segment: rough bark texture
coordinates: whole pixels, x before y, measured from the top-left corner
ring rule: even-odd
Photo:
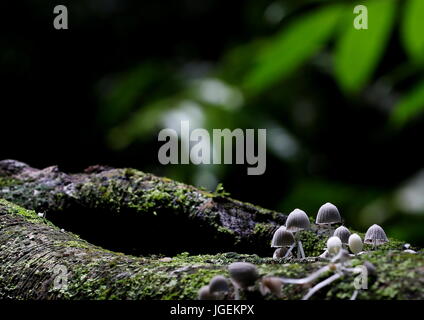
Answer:
[[[269,252],[268,243],[269,237],[276,228],[285,222],[286,215],[225,197],[220,194],[207,192],[184,184],[131,169],[114,169],[96,166],[87,169],[85,174],[69,175],[59,171],[57,167],[50,167],[43,170],[37,170],[17,161],[7,160],[0,162],[0,197],[29,209],[47,213],[48,219],[59,225],[65,226],[89,240],[93,234],[92,227],[97,226],[97,232],[102,245],[114,248],[114,243],[119,243],[115,248],[136,254],[141,253],[135,248],[144,248],[147,241],[151,246],[159,248],[177,245],[179,250],[190,249],[199,252],[210,252],[225,247],[241,252],[251,252],[254,245],[256,252]],[[155,238],[144,237],[141,229],[145,226],[166,235],[166,239],[177,239],[170,243],[163,243],[164,236],[159,235]],[[117,227],[128,229],[125,243],[120,243],[115,235]],[[138,235],[128,242],[128,234]],[[171,253],[178,248],[169,248]]]
[[[262,276],[304,277],[325,264],[317,259],[277,261],[270,258],[261,258],[254,254],[222,253],[246,248],[250,245],[250,252],[273,252],[268,248],[272,230],[285,221],[284,215],[203,191],[185,185],[130,169],[91,168],[86,174],[70,175],[59,172],[55,167],[37,170],[15,161],[1,161],[0,166],[0,197],[8,199],[23,206],[47,213],[47,219],[38,216],[36,212],[28,210],[4,200],[0,200],[0,298],[28,299],[195,299],[199,288],[207,283],[215,274],[227,275],[227,264],[238,261],[248,261],[256,264]],[[215,242],[210,247],[221,253],[214,254],[190,255],[186,253],[172,254],[172,258],[166,258],[162,255],[148,255],[136,257],[110,251],[91,244],[72,233],[59,229],[63,227],[74,232],[82,224],[88,227],[80,229],[87,235],[98,232],[95,222],[110,231],[120,221],[132,231],[131,224],[142,223],[136,227],[147,231],[154,223],[159,218],[160,224],[172,220],[195,221],[194,225],[202,231],[208,230]],[[424,258],[422,252],[412,254],[401,252],[402,242],[392,240],[389,244],[353,260],[353,266],[366,260],[371,261],[377,267],[377,277],[370,280],[369,290],[360,291],[358,299],[424,299]],[[352,278],[346,277],[319,292],[315,298],[349,298],[353,291]],[[323,251],[325,239],[316,229],[302,234],[306,255],[315,256]],[[293,285],[286,285],[283,289],[283,299],[299,299],[308,288]],[[119,234],[122,238],[115,246],[126,252],[134,251],[138,254],[144,250],[132,250],[128,244],[137,239],[127,231]],[[162,238],[167,239],[156,246],[157,253],[162,253],[166,243],[187,244],[180,239],[161,234]],[[145,243],[146,239],[139,235],[144,240],[135,242],[135,247],[155,247],[154,243]],[[67,270],[67,287],[59,286],[57,280]],[[182,225],[178,232],[198,236],[196,232],[192,233]],[[116,242],[112,234],[107,244]],[[96,216],[93,220],[88,219],[89,214]],[[194,239],[204,245],[205,241]],[[267,299],[276,298],[268,294]],[[57,227],[52,222],[62,225]]]

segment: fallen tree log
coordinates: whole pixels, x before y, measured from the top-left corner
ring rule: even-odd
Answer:
[[[223,253],[250,245],[250,252],[270,252],[269,243],[272,231],[286,219],[284,215],[168,180],[128,169],[91,168],[86,174],[66,175],[54,167],[38,170],[16,161],[1,161],[0,166],[0,196],[30,208],[47,213],[47,219],[41,217],[34,211],[28,210],[4,200],[0,200],[0,298],[21,299],[195,299],[198,290],[217,274],[228,275],[227,264],[238,261],[248,261],[257,265],[262,276],[303,277],[324,265],[318,258],[305,261],[262,258],[255,254]],[[411,254],[402,251],[402,242],[391,239],[390,243],[352,260],[354,265],[367,260],[376,265],[377,275],[368,290],[361,290],[357,299],[424,299],[424,260],[422,252]],[[147,236],[141,241],[125,230],[121,234],[126,240],[117,239],[109,234],[108,249],[117,247],[119,251],[131,251],[127,245],[136,238],[134,253],[144,252],[138,246],[158,250],[150,253],[165,253],[167,244],[172,243],[175,247],[168,258],[161,255],[128,256],[96,246],[61,228],[94,238],[97,245],[103,241],[92,235],[103,232],[102,227],[113,232],[116,226],[126,226],[136,235],[144,232]],[[352,280],[346,276],[321,291],[313,298],[327,299],[349,298],[354,290]],[[161,234],[162,244],[146,243],[156,227],[167,232],[172,228],[160,228],[162,224],[180,219],[187,223],[193,219],[195,227],[200,228],[201,233],[191,232],[192,226],[171,225],[179,228],[178,232]],[[302,235],[307,256],[315,256],[323,251],[326,239],[315,229]],[[196,249],[196,240],[203,245],[206,239],[214,239],[214,243],[205,248],[202,255],[190,255],[184,252],[184,241],[175,237],[182,233],[189,234],[187,238]],[[285,284],[282,297],[286,299],[300,299],[308,288]],[[212,234],[198,239],[206,229]],[[206,254],[211,247],[217,254]],[[268,294],[267,299],[276,298]]]
[[[216,193],[207,192],[187,185],[132,169],[115,169],[97,166],[89,168],[84,174],[66,174],[59,171],[57,167],[50,167],[42,170],[34,169],[23,163],[12,160],[0,161],[0,197],[13,202],[25,208],[45,213],[48,219],[58,225],[75,232],[92,242],[113,249],[133,254],[155,253],[160,249],[169,254],[179,251],[202,252],[222,252],[223,247],[232,251],[269,254],[269,242],[273,232],[278,226],[285,223],[286,215],[235,200]],[[149,232],[142,232],[147,225]]]
[[[92,245],[73,234],[59,229],[33,211],[32,212],[0,199],[0,298],[17,299],[195,299],[198,290],[217,274],[228,275],[227,264],[237,261],[247,261],[257,264],[261,275],[266,276],[302,277],[323,266],[324,262],[296,263],[285,263],[267,258],[260,258],[255,255],[242,255],[234,253],[223,253],[215,255],[190,256],[184,253],[171,258],[149,257],[133,257],[109,251]],[[362,256],[355,260],[357,264],[365,260],[373,262],[377,269],[377,277],[367,290],[361,290],[357,299],[424,299],[424,259],[422,254],[411,254],[396,250],[378,250]],[[340,298],[344,299],[349,298],[353,291],[352,279],[346,278],[319,292],[316,297],[321,299]],[[283,299],[298,299],[306,292],[307,288],[287,284],[283,289]],[[270,295],[264,298],[276,299]],[[228,298],[233,297],[231,292]]]

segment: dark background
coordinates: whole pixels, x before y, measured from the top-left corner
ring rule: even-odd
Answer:
[[[344,91],[333,71],[336,39],[331,39],[289,74],[280,77],[254,94],[243,86],[243,76],[255,68],[255,54],[267,45],[278,42],[278,35],[306,14],[317,12],[332,1],[233,1],[191,0],[179,1],[76,0],[72,1],[10,1],[0,4],[0,74],[2,80],[0,102],[0,159],[11,158],[26,162],[35,167],[44,167],[56,164],[65,172],[79,172],[91,164],[105,164],[117,167],[133,167],[213,190],[219,181],[236,198],[287,213],[297,207],[314,216],[320,205],[328,201],[338,206],[348,226],[364,232],[373,223],[382,224],[388,235],[424,245],[424,202],[423,144],[424,120],[418,112],[400,126],[390,126],[394,110],[423,78],[422,64],[414,62],[403,45],[402,24],[406,4],[398,1],[392,28],[369,78],[358,90]],[[248,176],[245,165],[199,166],[188,165],[162,166],[157,159],[158,148],[157,133],[170,121],[182,118],[197,119],[204,128],[268,128],[267,170],[263,176]],[[69,12],[69,30],[55,30],[53,8],[59,4],[67,5]],[[233,98],[216,102],[201,97],[199,86],[219,96],[221,88]],[[300,46],[315,35],[311,34],[296,39]],[[424,99],[415,98],[418,110],[424,104]],[[351,25],[354,14],[346,18]]]

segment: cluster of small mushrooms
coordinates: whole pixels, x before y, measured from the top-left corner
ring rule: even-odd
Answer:
[[[375,275],[375,267],[366,260],[363,265],[352,267],[350,263],[351,258],[365,253],[363,249],[364,243],[372,245],[372,249],[389,241],[383,228],[376,224],[372,225],[367,231],[363,242],[359,235],[355,233],[351,234],[347,227],[341,225],[333,231],[333,225],[342,224],[342,218],[336,206],[330,203],[326,203],[319,208],[315,223],[318,227],[318,233],[329,235],[324,253],[315,258],[329,262],[329,264],[312,273],[307,277],[300,279],[295,279],[275,277],[261,277],[255,265],[245,262],[232,263],[228,268],[230,279],[220,276],[213,277],[208,286],[202,287],[199,292],[199,300],[211,299],[215,300],[229,298],[231,283],[234,293],[234,299],[240,299],[240,292],[258,291],[263,296],[270,294],[281,297],[282,284],[291,284],[306,285],[310,284],[324,273],[332,272],[331,276],[312,287],[302,299],[306,300],[319,290],[340,278],[364,273],[368,276]],[[306,259],[300,237],[302,232],[311,228],[310,221],[306,213],[300,209],[296,209],[288,215],[285,225],[281,226],[275,231],[271,243],[271,247],[276,249],[273,255],[273,259],[288,258],[293,256],[292,251],[296,248],[298,259]],[[355,300],[360,289],[356,287],[350,300]]]
[[[363,242],[359,235],[355,233],[351,234],[348,228],[342,225],[337,228],[333,231],[333,225],[342,223],[342,218],[336,206],[330,203],[325,203],[318,211],[315,223],[322,232],[330,235],[326,243],[326,250],[318,258],[329,260],[330,264],[318,270],[307,277],[302,279],[295,279],[281,278],[281,283],[287,283],[304,285],[310,283],[319,277],[325,272],[332,271],[333,275],[312,287],[303,298],[305,300],[309,299],[312,295],[325,286],[344,276],[359,274],[366,270],[366,274],[375,274],[375,268],[371,263],[366,262],[361,266],[353,268],[349,267],[349,259],[353,256],[359,255],[364,253],[363,248],[364,243],[372,245],[373,250],[377,246],[381,245],[389,241],[383,229],[377,224],[372,225],[367,231]],[[297,257],[305,259],[305,255],[303,249],[302,244],[298,237],[300,231],[310,229],[310,224],[309,219],[305,212],[299,209],[296,209],[287,216],[286,225],[279,228],[275,232],[271,243],[271,247],[277,248],[274,253],[273,258],[277,259],[282,257],[286,258],[290,256],[293,249],[297,246]],[[356,288],[351,298],[355,300],[359,292]]]
[[[327,242],[327,249],[319,258],[327,258],[338,253],[340,248],[349,249],[355,255],[363,253],[363,243],[361,238],[357,233],[352,234],[344,225],[340,226],[333,231],[333,225],[342,223],[342,218],[336,206],[330,203],[326,203],[319,208],[315,224],[320,228],[322,232],[332,235]],[[271,243],[271,247],[276,248],[273,259],[286,258],[292,255],[292,250],[297,246],[297,258],[305,258],[305,254],[300,239],[300,232],[310,229],[310,222],[306,213],[300,209],[296,209],[288,215],[285,225],[278,228],[274,234]],[[383,229],[378,225],[375,224],[366,231],[364,242],[367,244],[371,244],[374,248],[389,241]]]

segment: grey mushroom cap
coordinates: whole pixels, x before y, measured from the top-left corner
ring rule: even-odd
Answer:
[[[323,205],[322,205],[318,211],[318,213],[316,219],[316,224],[327,224],[340,223],[341,221],[341,217],[339,212],[336,206],[328,202]]]
[[[349,230],[345,227],[344,226],[340,226],[335,230],[333,235],[339,237],[341,240],[343,244],[348,244],[349,238],[351,234]]]
[[[209,285],[209,289],[211,293],[223,292],[227,292],[229,291],[229,287],[227,278],[223,276],[219,275],[218,275],[214,277],[213,277],[210,282]]]
[[[256,281],[259,277],[259,273],[255,265],[245,262],[236,262],[229,265],[228,269],[230,276],[234,282],[242,288],[246,288],[254,285]]]
[[[289,231],[287,230],[285,226],[282,226],[276,230],[273,236],[271,244],[271,247],[274,248],[284,247],[292,245],[295,241],[294,235]]]
[[[383,244],[389,241],[383,229],[383,228],[376,224],[374,224],[366,231],[364,242],[368,244],[379,245]]]
[[[198,299],[201,300],[215,300],[215,296],[210,292],[210,290],[209,286],[203,286],[198,292]]]
[[[280,247],[282,248],[278,248],[274,251],[273,255],[273,259],[275,259],[284,258],[284,257],[286,254],[288,250],[288,248],[286,247]]]
[[[309,229],[310,227],[310,222],[308,217],[306,213],[303,211],[299,209],[295,209],[295,210],[291,212],[287,218],[286,223],[286,229],[291,232],[297,232],[305,229]]]

